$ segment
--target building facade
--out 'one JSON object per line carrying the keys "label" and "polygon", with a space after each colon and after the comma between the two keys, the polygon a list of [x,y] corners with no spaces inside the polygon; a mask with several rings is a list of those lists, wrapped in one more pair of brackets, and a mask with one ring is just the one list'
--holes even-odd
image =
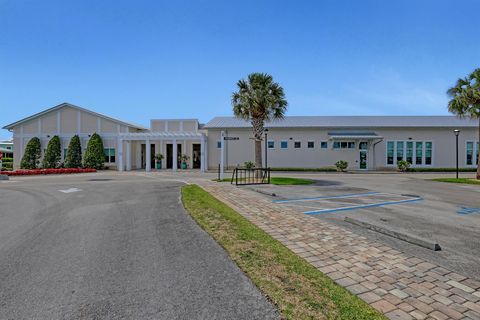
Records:
{"label": "building facade", "polygon": [[[299,117],[287,117],[283,120],[267,123],[268,134],[262,143],[262,148],[267,154],[269,167],[294,168],[311,168],[332,167],[337,160],[347,160],[350,169],[361,170],[395,170],[399,160],[407,160],[413,167],[432,168],[454,168],[456,163],[454,129],[460,130],[459,141],[459,167],[476,168],[479,150],[478,139],[478,125],[476,121],[462,120],[452,116],[341,116],[335,117],[303,116]],[[61,138],[63,158],[66,154],[69,142],[74,135],[80,136],[83,151],[91,135],[95,132],[102,136],[105,153],[105,165],[119,171],[142,169],[149,171],[156,168],[155,154],[162,154],[161,168],[176,170],[184,166],[198,170],[217,169],[223,151],[224,167],[234,168],[254,159],[254,146],[252,130],[248,122],[232,117],[216,117],[203,126],[195,119],[152,119],[148,128],[116,119],[68,103],[64,103],[3,127],[13,133],[14,167],[18,168],[26,145],[32,137],[40,138],[44,151],[50,138],[57,135]]]}

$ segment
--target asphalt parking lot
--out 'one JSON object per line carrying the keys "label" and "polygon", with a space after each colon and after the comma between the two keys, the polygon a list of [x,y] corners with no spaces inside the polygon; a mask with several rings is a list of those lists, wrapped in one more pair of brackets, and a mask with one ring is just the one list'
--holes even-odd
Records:
{"label": "asphalt parking lot", "polygon": [[279,313],[230,259],[223,249],[189,217],[180,201],[180,181],[167,181],[139,175],[120,175],[113,173],[99,173],[63,176],[19,177],[0,182],[0,319],[279,319]]}
{"label": "asphalt parking lot", "polygon": [[[366,236],[371,239],[381,241],[397,249],[426,259],[476,279],[480,278],[480,186],[472,185],[451,184],[432,181],[433,175],[365,174],[301,174],[296,176],[306,177],[316,180],[316,185],[300,186],[279,186],[267,185],[250,187],[259,190],[277,204],[287,206],[301,212],[342,226],[358,234]],[[365,223],[440,245],[442,251],[433,251],[345,221],[346,216]],[[266,195],[274,193],[275,197]]]}

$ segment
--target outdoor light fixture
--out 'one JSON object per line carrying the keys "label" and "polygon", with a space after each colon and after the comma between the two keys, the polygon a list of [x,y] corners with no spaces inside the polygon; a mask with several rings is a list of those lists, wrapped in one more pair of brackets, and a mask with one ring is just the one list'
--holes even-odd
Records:
{"label": "outdoor light fixture", "polygon": [[460,130],[456,129],[455,128],[454,132],[456,139],[456,179],[460,178],[459,177],[459,162],[458,141],[459,133],[460,135]]}

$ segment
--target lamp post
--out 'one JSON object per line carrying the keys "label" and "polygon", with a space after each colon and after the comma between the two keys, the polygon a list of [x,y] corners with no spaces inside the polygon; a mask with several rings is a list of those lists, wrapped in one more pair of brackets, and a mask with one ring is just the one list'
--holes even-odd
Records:
{"label": "lamp post", "polygon": [[268,135],[268,131],[270,130],[266,129],[264,130],[265,132],[265,168],[268,168],[268,157],[267,159],[268,153],[267,155],[268,147],[268,141],[267,139]]}
{"label": "lamp post", "polygon": [[461,130],[455,129],[454,132],[456,139],[456,179],[460,178],[459,177],[459,163],[458,140],[459,135],[460,131]]}

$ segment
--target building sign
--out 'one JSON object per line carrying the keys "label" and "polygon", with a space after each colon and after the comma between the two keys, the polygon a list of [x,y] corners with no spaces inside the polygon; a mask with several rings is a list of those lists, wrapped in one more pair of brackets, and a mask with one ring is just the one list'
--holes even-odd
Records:
{"label": "building sign", "polygon": [[224,137],[224,140],[239,140],[239,137]]}

